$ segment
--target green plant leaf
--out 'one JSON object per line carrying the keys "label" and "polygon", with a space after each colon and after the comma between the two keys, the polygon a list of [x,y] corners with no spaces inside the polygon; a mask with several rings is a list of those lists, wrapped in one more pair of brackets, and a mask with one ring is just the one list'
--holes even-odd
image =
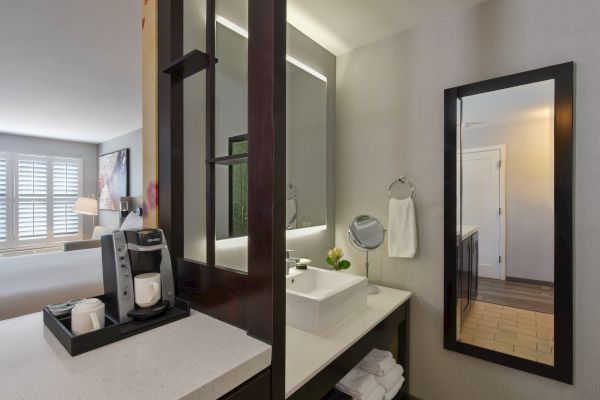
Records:
{"label": "green plant leaf", "polygon": [[350,261],[346,260],[343,260],[338,263],[340,269],[348,269],[351,265]]}
{"label": "green plant leaf", "polygon": [[335,263],[331,257],[327,257],[326,260],[327,264],[331,265],[332,266],[336,265],[335,264]]}

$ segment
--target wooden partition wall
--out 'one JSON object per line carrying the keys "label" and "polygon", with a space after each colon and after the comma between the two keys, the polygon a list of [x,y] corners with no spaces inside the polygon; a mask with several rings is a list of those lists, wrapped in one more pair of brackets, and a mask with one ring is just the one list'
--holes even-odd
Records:
{"label": "wooden partition wall", "polygon": [[[206,51],[196,50],[183,55],[183,0],[159,0],[158,5],[158,179],[159,184],[158,209],[159,226],[164,230],[176,267],[178,295],[190,301],[195,309],[246,330],[248,334],[273,345],[271,372],[272,399],[283,399],[285,376],[285,121],[285,90],[286,2],[275,0],[249,0],[248,119],[248,132],[250,147],[248,159],[249,201],[248,234],[248,274],[243,274],[215,266],[213,257],[202,263],[184,258],[184,217],[183,184],[184,168],[183,149],[185,145],[183,133],[183,80],[195,73],[205,73],[207,81],[207,144],[210,149],[211,118],[214,101],[214,46],[211,35],[207,35]],[[207,215],[208,238],[214,238],[214,204],[209,199],[214,188],[214,179],[207,175],[208,212],[213,206],[213,215]],[[207,26],[214,25],[214,0],[208,0]]]}

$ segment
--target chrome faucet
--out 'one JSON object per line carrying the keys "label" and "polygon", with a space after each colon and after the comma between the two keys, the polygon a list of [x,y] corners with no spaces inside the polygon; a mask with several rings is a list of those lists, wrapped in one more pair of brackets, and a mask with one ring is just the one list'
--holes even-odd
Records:
{"label": "chrome faucet", "polygon": [[291,253],[295,252],[295,250],[288,249],[287,251],[286,249],[286,275],[289,275],[290,271],[290,268],[296,267],[297,263],[300,260],[297,258],[291,257]]}

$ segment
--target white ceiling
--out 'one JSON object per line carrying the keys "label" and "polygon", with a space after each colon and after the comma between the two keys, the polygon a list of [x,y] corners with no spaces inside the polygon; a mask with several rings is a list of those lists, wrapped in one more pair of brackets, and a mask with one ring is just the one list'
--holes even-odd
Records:
{"label": "white ceiling", "polygon": [[[141,55],[141,16],[142,0],[0,0],[0,132],[99,143],[140,128],[142,124]],[[480,0],[288,0],[288,21],[337,56],[361,46],[411,28],[429,19],[485,1]]]}
{"label": "white ceiling", "polygon": [[555,85],[554,80],[544,81],[466,97],[463,98],[463,120],[467,128],[476,128],[484,125],[505,123],[548,118],[553,115],[554,105],[554,93]]}
{"label": "white ceiling", "polygon": [[418,25],[430,19],[438,17],[444,14],[473,6],[487,0],[288,0],[288,22],[335,55],[340,55],[362,46],[409,29]]}
{"label": "white ceiling", "polygon": [[140,128],[142,124],[141,54],[141,24],[142,0],[0,0],[0,131],[10,133],[98,143]]}

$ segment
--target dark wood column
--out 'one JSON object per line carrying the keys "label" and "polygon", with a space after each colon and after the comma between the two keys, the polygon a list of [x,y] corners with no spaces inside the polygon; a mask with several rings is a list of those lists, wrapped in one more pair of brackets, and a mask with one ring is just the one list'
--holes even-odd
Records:
{"label": "dark wood column", "polygon": [[[159,71],[166,71],[159,76],[159,223],[168,239],[172,256],[176,259],[178,295],[190,301],[195,309],[247,330],[248,334],[272,345],[271,384],[272,398],[284,400],[285,387],[285,171],[286,65],[286,2],[275,0],[253,0],[249,2],[248,117],[249,152],[248,157],[249,199],[248,228],[248,274],[217,267],[214,258],[214,164],[226,164],[229,160],[214,158],[214,62],[214,0],[207,0],[207,53],[195,50],[182,57],[183,31],[183,0],[159,0]],[[207,175],[207,249],[209,256],[206,263],[183,259],[183,172],[183,79],[207,68]]]}
{"label": "dark wood column", "polygon": [[274,399],[284,399],[285,375],[285,181],[285,162],[286,64],[285,56],[286,46],[286,2],[277,0],[254,0],[249,3],[249,77],[248,119],[249,153],[248,169],[249,173],[249,271],[254,287],[248,295],[248,334],[272,343],[273,347],[272,376]]}
{"label": "dark wood column", "polygon": [[183,256],[183,109],[183,80],[163,72],[164,68],[183,55],[183,0],[158,0],[158,7],[158,103],[158,145],[159,227],[164,231],[173,259]]}

